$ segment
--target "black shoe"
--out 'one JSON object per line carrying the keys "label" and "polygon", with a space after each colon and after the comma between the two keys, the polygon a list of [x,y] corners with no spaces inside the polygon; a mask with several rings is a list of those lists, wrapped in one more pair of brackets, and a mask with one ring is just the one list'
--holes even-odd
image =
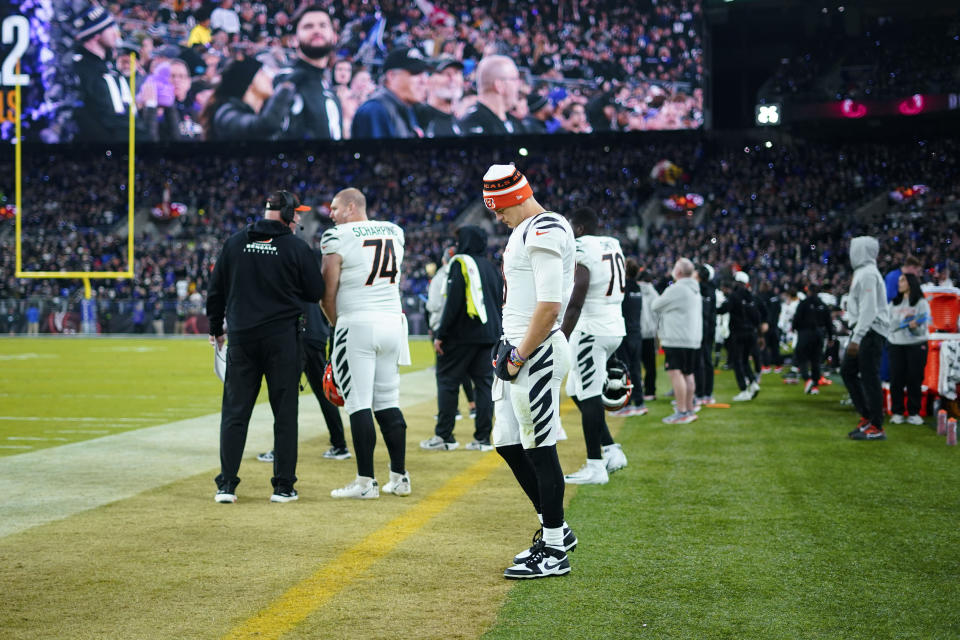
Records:
{"label": "black shoe", "polygon": [[871,424],[863,430],[849,437],[854,440],[886,440],[886,435],[884,430]]}
{"label": "black shoe", "polygon": [[[542,544],[542,527],[535,532],[532,538],[532,546],[528,549],[518,554],[513,559],[515,565],[524,563],[534,554],[536,549]],[[564,546],[564,551],[571,552],[575,550],[578,544],[578,540],[573,532],[568,526],[564,526],[563,530],[564,536],[563,542]]]}
{"label": "black shoe", "polygon": [[257,460],[263,462],[274,462],[274,452],[272,449],[271,451],[265,452],[257,455]]}
{"label": "black shoe", "polygon": [[538,544],[536,550],[525,563],[513,565],[504,571],[504,577],[510,579],[532,579],[566,575],[571,571],[566,551],[546,546],[541,540]]}
{"label": "black shoe", "polygon": [[284,503],[298,500],[298,494],[296,490],[292,489],[285,489],[281,490],[275,489],[270,499],[270,502]]}
{"label": "black shoe", "polygon": [[852,439],[864,439],[859,437],[858,436],[870,426],[869,420],[865,418],[861,418],[856,428],[848,433],[848,437]]}
{"label": "black shoe", "polygon": [[322,454],[324,458],[330,459],[343,460],[353,457],[346,447],[332,447]]}
{"label": "black shoe", "polygon": [[230,504],[237,502],[237,497],[235,493],[235,489],[225,489],[219,489],[215,495],[215,502],[219,503]]}

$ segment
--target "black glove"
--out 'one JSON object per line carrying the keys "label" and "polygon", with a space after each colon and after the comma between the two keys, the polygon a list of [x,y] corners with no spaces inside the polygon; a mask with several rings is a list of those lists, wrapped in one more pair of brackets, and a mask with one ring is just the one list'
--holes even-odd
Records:
{"label": "black glove", "polygon": [[494,358],[493,364],[496,376],[505,381],[513,381],[518,375],[510,375],[507,369],[510,353],[515,347],[504,339],[499,342],[494,348],[492,354]]}

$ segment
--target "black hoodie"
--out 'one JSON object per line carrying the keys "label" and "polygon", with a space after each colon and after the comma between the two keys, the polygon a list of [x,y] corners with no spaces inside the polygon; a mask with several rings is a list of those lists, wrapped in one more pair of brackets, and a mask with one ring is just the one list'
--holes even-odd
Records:
{"label": "black hoodie", "polygon": [[479,272],[487,320],[486,324],[467,314],[466,293],[466,281],[462,272],[462,261],[458,260],[456,255],[452,258],[447,282],[446,299],[439,327],[436,332],[436,338],[447,344],[468,344],[491,345],[497,342],[501,335],[501,307],[503,299],[503,288],[500,273],[484,255],[487,249],[487,234],[481,228],[474,226],[464,226],[458,232],[458,243],[457,255],[467,255],[473,258]]}
{"label": "black hoodie", "polygon": [[295,236],[283,222],[262,218],[227,240],[216,262],[208,289],[207,310],[211,335],[222,335],[224,318],[226,318],[230,344],[239,344],[253,342],[295,325],[297,317],[304,312],[304,303],[318,303],[324,292],[324,283],[316,256],[305,241]]}

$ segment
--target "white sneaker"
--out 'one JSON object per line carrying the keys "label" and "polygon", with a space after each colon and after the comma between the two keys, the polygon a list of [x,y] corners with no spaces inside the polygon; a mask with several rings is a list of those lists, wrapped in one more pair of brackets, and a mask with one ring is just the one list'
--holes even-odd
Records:
{"label": "white sneaker", "polygon": [[408,496],[411,492],[410,478],[408,473],[400,474],[390,471],[390,480],[383,488],[384,493],[391,493],[398,496]]}
{"label": "white sneaker", "polygon": [[646,406],[632,406],[629,410],[628,416],[639,416],[646,415],[649,410]]}
{"label": "white sneaker", "polygon": [[748,390],[752,392],[754,396],[760,391],[760,386],[758,381],[754,381],[748,386]]}
{"label": "white sneaker", "polygon": [[446,442],[439,436],[435,435],[430,438],[420,442],[420,448],[428,450],[449,451],[455,450],[459,446],[459,442]]}
{"label": "white sneaker", "polygon": [[230,504],[237,502],[237,497],[235,493],[230,492],[227,490],[222,489],[217,491],[215,495],[215,502],[219,503]]}
{"label": "white sneaker", "polygon": [[619,443],[616,443],[602,447],[603,457],[606,464],[606,469],[608,473],[612,473],[627,466],[627,459]]}
{"label": "white sneaker", "polygon": [[749,401],[753,399],[754,395],[752,391],[748,388],[734,396],[732,400],[738,402]]}
{"label": "white sneaker", "polygon": [[901,414],[895,414],[891,416],[890,422],[893,424],[900,424],[904,423],[905,419],[903,415]]}
{"label": "white sneaker", "polygon": [[681,417],[678,421],[679,424],[688,424],[693,422],[697,420],[698,418],[695,411],[682,412]]}
{"label": "white sneaker", "polygon": [[475,440],[465,445],[465,450],[489,452],[495,448],[491,444]]}
{"label": "white sneaker", "polygon": [[606,465],[603,460],[599,460],[593,461],[593,465],[589,459],[577,472],[564,476],[565,482],[571,484],[606,484],[609,480],[609,476]]}
{"label": "white sneaker", "polygon": [[354,481],[342,488],[331,491],[331,497],[339,498],[374,499],[379,497],[379,485],[375,479],[369,477],[357,476]]}
{"label": "white sneaker", "polygon": [[924,425],[924,419],[918,415],[909,415],[906,420],[909,424],[914,425]]}
{"label": "white sneaker", "polygon": [[684,414],[676,411],[674,413],[661,419],[664,424],[677,424],[682,423],[684,418]]}

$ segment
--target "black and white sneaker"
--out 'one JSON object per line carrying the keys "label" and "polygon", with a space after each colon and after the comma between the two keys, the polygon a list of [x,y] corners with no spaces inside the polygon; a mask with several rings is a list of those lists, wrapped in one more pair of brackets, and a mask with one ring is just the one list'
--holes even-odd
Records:
{"label": "black and white sneaker", "polygon": [[350,458],[353,456],[346,447],[332,447],[322,454],[322,456],[327,459],[345,460]]}
{"label": "black and white sneaker", "polygon": [[[530,548],[516,555],[513,560],[515,565],[522,564],[532,556],[537,548],[542,544],[542,528],[536,531],[532,538],[532,544]],[[565,552],[571,552],[575,550],[579,541],[569,526],[564,526],[563,530],[564,536],[563,543]]]}
{"label": "black and white sneaker", "polygon": [[237,502],[237,497],[234,490],[223,489],[219,489],[215,495],[215,502],[219,503],[230,504]]}
{"label": "black and white sneaker", "polygon": [[257,460],[263,462],[274,462],[274,451],[272,450],[267,452],[261,453],[256,456]]}
{"label": "black and white sneaker", "polygon": [[566,552],[564,550],[546,546],[541,540],[533,554],[524,563],[511,566],[504,571],[504,577],[508,579],[531,579],[567,575],[570,571],[570,567]]}
{"label": "black and white sneaker", "polygon": [[270,502],[283,503],[290,502],[298,500],[298,494],[296,490],[292,489],[286,489],[282,490],[275,490],[270,499]]}

